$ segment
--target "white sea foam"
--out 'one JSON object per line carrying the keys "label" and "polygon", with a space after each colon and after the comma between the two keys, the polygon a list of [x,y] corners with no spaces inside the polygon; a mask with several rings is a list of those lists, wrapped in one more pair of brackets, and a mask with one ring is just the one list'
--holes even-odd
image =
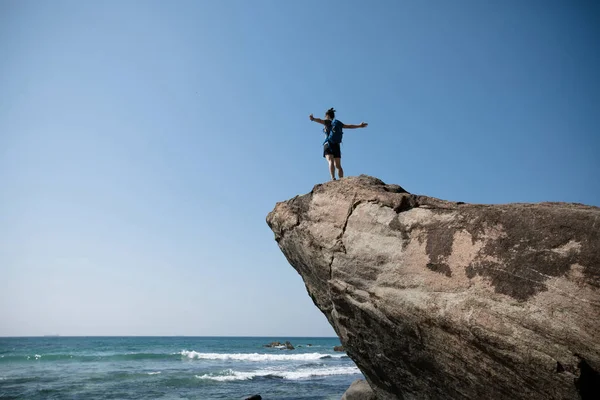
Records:
{"label": "white sea foam", "polygon": [[235,371],[231,370],[224,371],[224,374],[215,374],[195,375],[196,378],[201,379],[206,379],[224,382],[224,381],[247,380],[251,379],[258,376],[263,376],[270,375],[271,372],[259,374],[264,371],[246,372]]}
{"label": "white sea foam", "polygon": [[183,350],[179,354],[190,359],[221,360],[251,361],[255,362],[274,361],[292,361],[296,360],[301,361],[312,361],[327,358],[340,358],[344,355],[334,355],[318,353],[292,354],[266,354],[252,353],[248,354],[242,353],[229,354],[217,353],[201,353],[194,351]]}
{"label": "white sea foam", "polygon": [[295,380],[299,379],[303,379],[311,377],[325,376],[342,375],[361,374],[360,370],[355,366],[350,366],[348,367],[337,367],[323,368],[309,369],[293,371],[288,371],[284,372],[280,375],[276,374],[277,376],[281,376],[285,379]]}
{"label": "white sea foam", "polygon": [[195,377],[199,379],[205,379],[219,381],[228,381],[249,380],[258,377],[264,377],[268,376],[281,378],[289,380],[294,380],[307,379],[313,377],[318,377],[338,375],[347,375],[360,374],[360,371],[357,367],[353,366],[351,367],[329,367],[323,368],[301,369],[293,371],[270,370],[266,369],[246,372],[230,370],[227,370],[219,374],[214,374],[196,375]]}
{"label": "white sea foam", "polygon": [[150,375],[154,375],[161,374],[161,371],[157,371],[155,372],[149,372],[146,374]]}

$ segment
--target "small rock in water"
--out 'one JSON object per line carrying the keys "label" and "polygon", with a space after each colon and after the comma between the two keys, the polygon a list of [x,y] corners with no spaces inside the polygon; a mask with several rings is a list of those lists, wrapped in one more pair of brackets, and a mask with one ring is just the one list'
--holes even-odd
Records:
{"label": "small rock in water", "polygon": [[344,394],[340,400],[376,400],[376,397],[373,391],[367,381],[363,379],[356,379],[351,385]]}
{"label": "small rock in water", "polygon": [[247,398],[244,400],[262,400],[262,397],[261,396],[257,394],[258,395],[254,395]]}
{"label": "small rock in water", "polygon": [[345,350],[343,346],[334,346],[334,351],[339,352],[344,352]]}
{"label": "small rock in water", "polygon": [[273,342],[272,342],[263,346],[264,347],[275,347],[283,345],[280,342],[276,341],[275,341]]}
{"label": "small rock in water", "polygon": [[287,341],[284,343],[282,343],[278,341],[275,341],[268,344],[262,346],[264,347],[277,348],[282,349],[293,350],[295,349],[293,345],[288,341]]}

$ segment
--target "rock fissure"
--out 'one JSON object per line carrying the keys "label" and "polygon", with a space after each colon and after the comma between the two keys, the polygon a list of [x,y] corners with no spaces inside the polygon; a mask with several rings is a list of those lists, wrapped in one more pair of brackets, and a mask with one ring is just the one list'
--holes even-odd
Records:
{"label": "rock fissure", "polygon": [[376,204],[381,205],[376,201],[378,200],[369,199],[371,200],[363,200],[353,201],[350,207],[344,222],[341,233],[338,237],[338,239],[342,239],[346,231],[348,223],[354,211],[359,205],[371,203],[372,204]]}
{"label": "rock fissure", "polygon": [[333,278],[333,263],[335,259],[335,253],[333,252],[331,256],[331,259],[329,263],[329,280],[331,281]]}
{"label": "rock fissure", "polygon": [[338,239],[342,238],[345,232],[350,218],[356,207],[360,204],[361,204],[361,201],[355,201],[356,196],[354,196],[353,200],[350,206],[345,219],[341,232],[338,237]]}

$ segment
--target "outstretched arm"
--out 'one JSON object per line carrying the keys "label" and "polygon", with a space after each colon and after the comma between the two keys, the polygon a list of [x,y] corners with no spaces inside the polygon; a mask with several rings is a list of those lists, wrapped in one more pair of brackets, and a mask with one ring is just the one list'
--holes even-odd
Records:
{"label": "outstretched arm", "polygon": [[345,124],[344,123],[343,128],[348,129],[350,129],[363,128],[368,126],[368,124],[364,122],[362,122],[362,123],[358,125]]}
{"label": "outstretched arm", "polygon": [[309,118],[311,121],[319,123],[325,125],[325,121],[321,119],[317,118],[314,118],[312,113],[311,115],[310,113]]}

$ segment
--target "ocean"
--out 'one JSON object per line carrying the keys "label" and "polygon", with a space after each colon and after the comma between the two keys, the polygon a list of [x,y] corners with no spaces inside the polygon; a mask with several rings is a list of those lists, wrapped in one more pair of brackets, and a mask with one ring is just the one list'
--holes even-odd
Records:
{"label": "ocean", "polygon": [[[354,380],[363,377],[354,362],[343,353],[333,351],[333,347],[340,344],[338,338],[264,337],[24,337],[20,338],[0,338],[0,399],[238,399],[260,394],[263,399],[339,399]],[[288,340],[295,346],[295,350],[262,347],[268,343]]]}

